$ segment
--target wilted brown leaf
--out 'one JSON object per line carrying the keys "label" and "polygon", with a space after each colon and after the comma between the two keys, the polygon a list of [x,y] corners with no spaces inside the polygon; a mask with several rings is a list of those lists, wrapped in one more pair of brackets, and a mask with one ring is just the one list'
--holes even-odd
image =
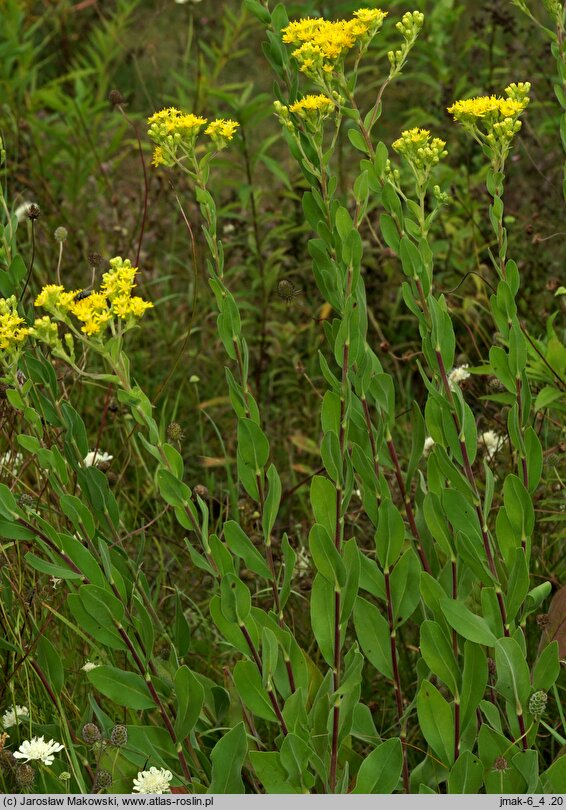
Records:
{"label": "wilted brown leaf", "polygon": [[559,657],[562,659],[566,658],[566,586],[562,586],[555,594],[551,601],[549,608],[547,622],[546,626],[542,633],[539,645],[539,652],[547,646],[551,641],[556,640],[559,646]]}

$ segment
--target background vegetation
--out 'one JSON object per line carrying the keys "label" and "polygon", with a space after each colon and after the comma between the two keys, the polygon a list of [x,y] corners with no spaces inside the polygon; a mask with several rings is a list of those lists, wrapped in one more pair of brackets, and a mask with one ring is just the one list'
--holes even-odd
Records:
{"label": "background vegetation", "polygon": [[[325,387],[318,357],[326,342],[323,325],[331,311],[314,282],[307,245],[311,234],[301,203],[307,183],[289,152],[273,113],[273,78],[262,51],[265,29],[238,0],[175,3],[171,0],[81,0],[5,0],[0,6],[0,131],[8,157],[3,176],[7,200],[19,214],[18,250],[31,270],[30,291],[55,282],[57,266],[68,289],[89,287],[115,255],[129,258],[140,267],[139,290],[156,304],[129,342],[132,376],[156,407],[161,431],[183,456],[186,480],[208,505],[212,532],[235,517],[255,543],[262,527],[254,502],[237,485],[235,420],[225,384],[225,362],[205,266],[207,249],[198,209],[185,177],[176,171],[152,168],[145,121],[154,111],[170,105],[205,115],[211,109],[240,123],[237,139],[217,160],[209,188],[216,200],[230,289],[237,298],[250,348],[250,380],[284,489],[276,536],[287,532],[298,557],[287,621],[313,660],[320,660],[305,608],[313,577],[307,539],[312,520],[309,504],[309,479],[321,469],[319,410]],[[495,246],[487,211],[486,158],[455,128],[445,108],[456,98],[495,93],[513,81],[531,81],[531,104],[507,166],[505,223],[523,281],[517,314],[532,340],[528,371],[535,401],[535,428],[545,453],[542,480],[533,497],[538,529],[533,540],[532,585],[548,581],[557,593],[565,579],[563,406],[559,403],[566,367],[563,331],[564,206],[560,106],[555,96],[556,67],[547,36],[511,3],[468,0],[418,0],[383,4],[394,19],[415,8],[425,12],[426,24],[402,76],[388,92],[387,113],[379,121],[376,136],[390,146],[401,130],[419,125],[447,141],[448,154],[437,177],[451,199],[434,231],[435,285],[447,296],[456,335],[456,364],[479,369],[462,386],[474,401],[478,430],[507,434],[507,401],[498,380],[481,370],[494,339],[489,310],[489,251]],[[185,655],[191,667],[228,691],[217,690],[203,749],[210,749],[239,711],[228,705],[234,652],[207,618],[213,578],[194,565],[181,526],[160,498],[153,468],[129,410],[108,385],[86,386],[63,366],[55,364],[59,384],[85,422],[89,446],[114,456],[103,472],[121,504],[120,539],[138,568],[162,622],[188,634]],[[0,708],[16,703],[36,706],[38,730],[53,735],[53,709],[27,658],[36,656],[49,673],[50,645],[63,655],[61,709],[75,735],[93,718],[107,729],[125,718],[98,704],[80,667],[97,655],[85,635],[80,639],[69,624],[65,587],[21,562],[26,549],[9,537],[1,545]],[[410,457],[413,401],[422,402],[427,394],[417,366],[422,342],[400,293],[400,261],[376,230],[380,209],[371,202],[361,227],[369,323],[368,338],[397,387],[396,432],[401,460]],[[0,481],[21,497],[30,497],[48,521],[53,504],[43,499],[42,478],[31,458],[18,459],[22,414],[0,400]],[[370,671],[361,688],[378,733],[386,738],[396,722],[389,681]],[[381,78],[376,68],[399,35],[386,25],[360,69],[358,104],[368,110]],[[341,192],[351,188],[360,157],[352,148],[345,127],[337,140],[335,159]],[[414,691],[418,628],[409,622],[402,630],[400,672],[408,692]],[[290,18],[320,14],[332,18],[350,15],[359,2],[305,2],[285,4]],[[355,533],[362,548],[370,548],[373,533],[358,499],[352,499],[346,519],[349,535]],[[531,657],[538,646],[549,602],[525,626]],[[562,657],[566,657],[565,598],[551,619]],[[146,741],[130,732],[130,763],[143,768]],[[550,725],[559,725],[564,675],[549,703]],[[156,636],[154,646],[159,675],[170,654],[169,639]],[[561,748],[555,736],[544,733],[541,745],[549,765]],[[493,459],[493,472],[510,462],[506,446]],[[40,217],[32,222],[21,207],[32,201],[40,207]],[[108,102],[110,91],[117,90],[126,102],[117,106]],[[61,226],[68,232],[63,242],[53,235]],[[542,3],[533,10],[542,19],[546,13]],[[184,217],[193,228],[195,253]],[[250,776],[245,789],[259,789]],[[128,789],[116,779],[113,789]]]}

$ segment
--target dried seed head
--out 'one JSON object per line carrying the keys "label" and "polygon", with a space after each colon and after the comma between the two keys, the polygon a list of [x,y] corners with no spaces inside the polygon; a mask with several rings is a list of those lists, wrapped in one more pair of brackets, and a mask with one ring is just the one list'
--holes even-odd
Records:
{"label": "dried seed head", "polygon": [[543,691],[537,691],[530,698],[528,708],[530,713],[535,719],[539,719],[545,711],[548,699],[548,695]]}
{"label": "dried seed head", "polygon": [[32,785],[35,779],[36,771],[31,765],[25,763],[15,767],[15,777],[18,784],[23,787]]}
{"label": "dried seed head", "polygon": [[40,209],[38,205],[32,202],[27,209],[26,214],[29,219],[33,221],[39,218],[40,214]]}
{"label": "dried seed head", "polygon": [[100,729],[96,724],[92,723],[88,723],[83,726],[81,734],[83,739],[88,745],[92,745],[102,739],[102,735]]}
{"label": "dried seed head", "polygon": [[68,233],[67,229],[62,226],[58,226],[54,232],[54,237],[57,242],[62,243],[67,239]]}
{"label": "dried seed head", "polygon": [[95,790],[99,790],[104,789],[108,787],[112,784],[112,774],[108,771],[104,769],[101,769],[97,772],[93,788]]}
{"label": "dried seed head", "polygon": [[546,629],[550,623],[550,616],[546,613],[536,615],[536,622],[539,628],[542,630]]}
{"label": "dried seed head", "polygon": [[5,749],[0,752],[0,772],[7,773],[13,770],[17,766],[17,761],[12,752]]}
{"label": "dried seed head", "polygon": [[201,484],[197,484],[193,489],[194,495],[199,497],[204,500],[209,497],[209,491],[206,486]]}
{"label": "dried seed head", "polygon": [[184,432],[181,426],[176,422],[171,422],[167,428],[167,435],[170,441],[181,441],[184,437]]}
{"label": "dried seed head", "polygon": [[508,763],[505,757],[499,755],[494,762],[494,770],[500,772],[505,772],[508,768]]}
{"label": "dried seed head", "polygon": [[112,730],[110,738],[110,743],[113,745],[118,747],[126,745],[128,740],[128,736],[127,727],[121,724],[116,724]]}
{"label": "dried seed head", "polygon": [[505,390],[505,387],[497,377],[491,377],[488,382],[488,389],[492,392],[501,392]]}
{"label": "dried seed head", "polygon": [[102,261],[102,256],[96,252],[92,252],[88,254],[88,262],[90,267],[96,269],[100,265]]}
{"label": "dried seed head", "polygon": [[108,98],[110,102],[114,106],[120,106],[125,104],[125,99],[119,90],[114,89],[110,91]]}

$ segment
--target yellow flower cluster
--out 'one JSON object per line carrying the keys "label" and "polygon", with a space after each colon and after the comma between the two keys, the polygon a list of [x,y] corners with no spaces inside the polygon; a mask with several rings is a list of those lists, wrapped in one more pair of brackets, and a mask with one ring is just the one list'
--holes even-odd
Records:
{"label": "yellow flower cluster", "polygon": [[325,75],[331,75],[346,55],[355,45],[366,46],[374,35],[378,32],[387,13],[377,9],[360,9],[355,11],[352,18],[348,20],[329,21],[322,18],[304,18],[290,23],[283,31],[283,42],[297,46],[292,53],[299,63],[300,70],[312,78],[320,80]]}
{"label": "yellow flower cluster", "polygon": [[0,298],[0,350],[4,351],[8,353],[12,353],[18,349],[24,341],[30,330],[25,326],[21,325],[25,323],[23,318],[18,315],[16,298],[13,296],[7,299]]}
{"label": "yellow flower cluster", "polygon": [[313,113],[322,117],[326,117],[334,112],[335,104],[330,98],[322,94],[316,95],[311,94],[296,102],[289,107],[289,111],[297,115],[302,118],[311,116]]}
{"label": "yellow flower cluster", "polygon": [[488,118],[498,120],[502,118],[512,118],[521,114],[527,105],[528,101],[519,101],[512,99],[506,99],[494,96],[485,96],[464,100],[457,101],[447,110],[453,115],[455,120],[464,122],[471,119]]}
{"label": "yellow flower cluster", "polygon": [[[132,296],[137,268],[133,267],[128,259],[124,261],[120,256],[110,260],[110,270],[104,274],[99,291],[66,291],[61,285],[46,285],[35,300],[35,306],[44,308],[57,319],[67,322],[70,314],[81,323],[81,331],[88,336],[99,335],[115,317],[126,322],[126,329],[134,324],[153,304],[137,296]],[[42,334],[49,325],[44,317],[36,322]]]}
{"label": "yellow flower cluster", "polygon": [[227,119],[216,119],[215,121],[211,122],[205,131],[205,134],[209,135],[213,140],[224,139],[228,141],[232,139],[239,124],[237,122]]}
{"label": "yellow flower cluster", "polygon": [[508,152],[514,135],[521,129],[521,123],[518,119],[527,107],[529,100],[530,82],[509,85],[505,90],[506,98],[494,96],[486,96],[457,101],[448,108],[448,112],[480,141],[493,149],[499,160],[503,160]]}
{"label": "yellow flower cluster", "polygon": [[[175,107],[169,107],[153,114],[148,120],[149,127],[148,134],[156,145],[153,153],[152,164],[156,166],[163,165],[170,166],[174,164],[179,148],[186,154],[190,154],[194,150],[197,137],[204,126],[208,123],[207,119],[190,113],[184,113]],[[229,119],[216,119],[210,123],[204,133],[209,135],[216,148],[222,148],[232,139],[239,124]]]}
{"label": "yellow flower cluster", "polygon": [[400,138],[395,141],[392,145],[395,150],[406,158],[409,163],[413,165],[416,170],[420,170],[428,173],[441,159],[447,155],[445,148],[445,141],[438,138],[431,138],[431,134],[428,130],[417,128],[403,131]]}

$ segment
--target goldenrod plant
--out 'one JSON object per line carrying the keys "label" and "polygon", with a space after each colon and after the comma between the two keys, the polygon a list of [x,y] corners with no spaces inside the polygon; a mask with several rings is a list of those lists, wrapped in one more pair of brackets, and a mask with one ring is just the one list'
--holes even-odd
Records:
{"label": "goldenrod plant", "polygon": [[[265,115],[264,102],[206,90],[190,107],[165,95],[146,115],[146,150],[121,93],[113,93],[113,104],[135,131],[136,166],[141,154],[141,237],[107,261],[89,255],[92,283],[76,283],[64,264],[70,231],[56,228],[53,267],[35,266],[40,208],[29,204],[18,218],[11,200],[10,143],[0,144],[6,183],[0,190],[0,414],[10,425],[11,443],[0,460],[1,610],[5,682],[1,687],[0,778],[4,792],[67,793],[284,793],[288,794],[561,793],[566,789],[563,602],[557,576],[537,564],[544,527],[539,493],[545,481],[549,437],[561,436],[555,418],[543,432],[538,413],[563,407],[562,357],[551,318],[545,346],[524,321],[522,265],[505,203],[515,183],[511,165],[533,103],[530,82],[510,83],[502,92],[445,100],[442,122],[422,115],[386,136],[389,102],[417,48],[427,19],[420,9],[401,15],[363,6],[342,20],[310,15],[290,22],[283,4],[245,0],[244,7],[261,24],[265,57],[277,80],[270,110],[270,143],[283,142],[282,170],[260,149],[262,164],[285,188],[300,223],[267,240],[253,187],[258,160],[251,158],[250,124]],[[278,254],[287,267],[305,239],[302,283],[316,308],[287,277],[276,284],[283,311],[300,310],[310,356],[294,365],[312,389],[310,442],[296,430],[290,440],[316,463],[283,457],[272,402],[278,381],[261,384],[266,340],[285,339],[248,294],[255,289],[264,308],[276,281],[264,251],[284,234],[296,242]],[[168,417],[169,399],[159,399],[171,375],[157,388],[138,353],[146,340],[153,356],[156,324],[173,331],[147,267],[157,264],[157,278],[172,270],[142,245],[145,228],[159,234],[149,203],[168,188],[167,227],[182,232],[191,288],[187,333],[170,365],[196,393],[196,408],[176,397],[174,415],[185,409],[187,427]],[[449,168],[457,148],[472,150],[486,191],[476,202],[487,241],[477,287],[488,344],[470,337],[478,362],[461,356],[462,318],[441,266],[462,167]],[[390,286],[413,352],[395,355],[375,314],[374,247],[393,268]],[[218,184],[240,149],[247,183],[238,200],[250,206],[250,229],[232,244],[234,202],[224,203]],[[216,360],[215,394],[203,402],[185,346],[213,320],[198,352]],[[285,397],[285,410],[299,414],[308,402],[304,394]],[[194,473],[197,452],[203,469],[221,468],[204,486]],[[208,412],[212,403],[223,409],[222,429]],[[120,414],[120,433],[107,430],[111,412]],[[492,382],[488,396],[473,387],[486,376]],[[543,394],[550,373],[559,396]],[[192,42],[196,2],[187,15]],[[212,437],[206,445],[203,414]]]}

